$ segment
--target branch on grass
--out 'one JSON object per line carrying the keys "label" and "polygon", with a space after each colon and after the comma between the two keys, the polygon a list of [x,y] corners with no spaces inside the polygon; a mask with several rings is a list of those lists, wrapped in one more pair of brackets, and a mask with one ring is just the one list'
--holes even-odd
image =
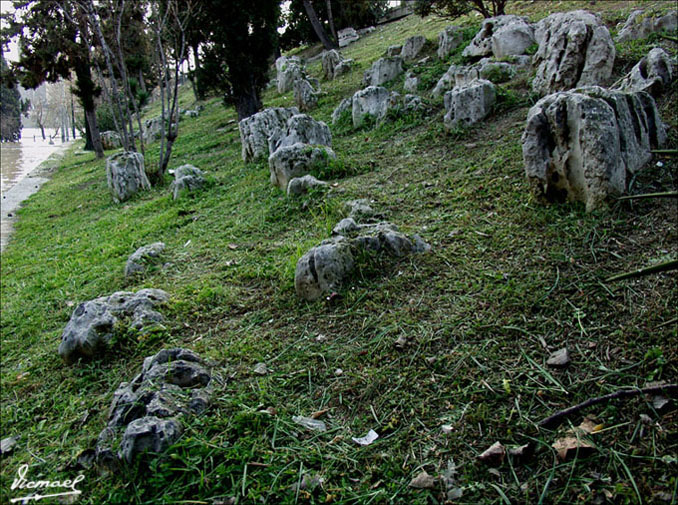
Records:
{"label": "branch on grass", "polygon": [[607,278],[605,282],[612,282],[625,279],[639,277],[655,273],[659,273],[678,269],[678,260],[672,260],[630,272],[618,274]]}
{"label": "branch on grass", "polygon": [[558,412],[544,419],[538,423],[538,427],[555,427],[567,417],[578,412],[587,407],[615,399],[626,399],[643,394],[666,393],[671,393],[674,397],[678,392],[678,384],[666,384],[664,385],[655,386],[639,389],[624,389],[603,396],[592,398],[586,401]]}
{"label": "branch on grass", "polygon": [[652,193],[633,195],[629,195],[617,198],[619,201],[626,200],[644,199],[657,198],[678,198],[678,191],[671,191],[665,192]]}

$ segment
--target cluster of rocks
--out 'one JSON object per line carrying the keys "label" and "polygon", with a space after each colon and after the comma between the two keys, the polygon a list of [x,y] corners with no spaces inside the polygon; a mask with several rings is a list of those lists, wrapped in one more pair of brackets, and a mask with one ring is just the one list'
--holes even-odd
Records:
{"label": "cluster of rocks", "polygon": [[295,289],[298,296],[304,300],[311,301],[338,290],[356,268],[356,255],[362,252],[383,253],[398,257],[430,250],[430,246],[417,235],[409,237],[400,232],[395,225],[385,222],[358,224],[357,220],[373,217],[374,213],[367,200],[358,200],[345,203],[350,210],[349,217],[342,219],[333,230],[333,236],[307,252],[298,260],[295,271]]}
{"label": "cluster of rocks", "polygon": [[354,59],[345,59],[338,50],[334,50],[324,51],[321,56],[321,60],[323,75],[326,80],[333,80],[338,77],[347,73],[351,70],[354,63]]}
{"label": "cluster of rocks", "polygon": [[[286,191],[291,180],[306,175],[312,170],[322,164],[327,164],[332,160],[336,159],[336,155],[331,148],[332,138],[329,127],[323,122],[314,120],[311,116],[299,113],[298,108],[287,108],[267,109],[239,122],[242,145],[242,155],[245,162],[263,159],[267,154],[271,177],[271,183]],[[297,182],[289,194],[297,194],[320,184],[312,183],[307,179]]]}
{"label": "cluster of rocks", "polygon": [[526,175],[536,195],[550,201],[576,200],[584,202],[588,211],[599,207],[609,195],[620,193],[626,190],[627,179],[651,159],[651,150],[665,142],[666,134],[652,97],[644,91],[629,93],[597,87],[586,87],[545,96],[530,109],[522,141]]}
{"label": "cluster of rocks", "polygon": [[114,393],[108,416],[108,423],[98,436],[95,452],[96,463],[103,467],[115,470],[123,464],[128,464],[148,452],[159,453],[165,450],[178,440],[182,432],[182,418],[203,413],[208,407],[215,380],[203,360],[192,351],[180,348],[163,350],[145,359],[140,373],[129,382],[122,382]]}
{"label": "cluster of rocks", "polygon": [[143,331],[162,322],[164,318],[156,309],[170,298],[166,292],[156,289],[143,289],[135,293],[131,292],[116,292],[109,296],[101,297],[79,304],[74,311],[62,334],[61,341],[58,350],[59,354],[66,363],[71,364],[80,359],[90,359],[105,353],[115,332],[123,332],[129,329]]}

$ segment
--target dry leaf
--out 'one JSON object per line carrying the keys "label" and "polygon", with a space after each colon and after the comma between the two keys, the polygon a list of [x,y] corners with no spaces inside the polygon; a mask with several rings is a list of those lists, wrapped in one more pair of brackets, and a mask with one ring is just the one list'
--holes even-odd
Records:
{"label": "dry leaf", "polygon": [[478,459],[484,463],[490,466],[499,466],[503,462],[506,452],[504,446],[500,442],[496,442],[491,446],[477,457]]}
{"label": "dry leaf", "polygon": [[585,457],[591,454],[594,450],[594,446],[580,438],[573,437],[569,436],[558,440],[551,446],[557,451],[558,456],[561,461],[566,461],[576,455],[579,457]]}
{"label": "dry leaf", "polygon": [[430,489],[435,487],[436,478],[430,475],[424,470],[420,473],[410,481],[409,486],[414,488],[421,489]]}

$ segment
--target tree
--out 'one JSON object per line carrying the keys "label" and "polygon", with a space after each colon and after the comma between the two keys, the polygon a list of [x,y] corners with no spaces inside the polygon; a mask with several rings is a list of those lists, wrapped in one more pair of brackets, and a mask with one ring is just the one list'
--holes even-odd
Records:
{"label": "tree", "polygon": [[505,14],[505,7],[508,0],[415,0],[414,12],[423,17],[428,15],[432,12],[444,17],[456,18],[467,14],[473,11],[477,11],[486,18],[493,17]]}
{"label": "tree", "polygon": [[0,137],[2,141],[18,141],[21,137],[21,119],[22,107],[20,95],[14,78],[7,64],[1,51],[0,52]]}
{"label": "tree", "polygon": [[278,0],[230,0],[226,4],[221,0],[201,0],[202,8],[209,13],[204,27],[205,35],[203,66],[206,75],[211,75],[211,85],[219,90],[223,95],[225,102],[235,106],[239,119],[247,118],[262,108],[260,93],[268,81],[267,74],[270,59],[275,52],[277,37],[277,25],[279,10]]}
{"label": "tree", "polygon": [[18,38],[21,49],[20,60],[13,66],[23,87],[33,89],[45,82],[56,82],[62,79],[68,79],[73,71],[76,77],[73,93],[77,96],[83,107],[92,147],[100,159],[104,155],[96,119],[96,98],[101,90],[94,82],[91,71],[91,47],[87,42],[87,28],[77,16],[77,6],[75,0],[62,0],[58,2],[51,0],[18,0],[14,2],[15,12],[3,16],[8,23],[2,34],[4,39]]}

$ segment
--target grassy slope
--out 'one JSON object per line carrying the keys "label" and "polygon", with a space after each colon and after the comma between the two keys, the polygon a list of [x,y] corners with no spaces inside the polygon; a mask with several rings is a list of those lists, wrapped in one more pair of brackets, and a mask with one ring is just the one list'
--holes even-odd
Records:
{"label": "grassy slope", "polygon": [[[173,202],[166,187],[152,190],[123,205],[113,204],[107,192],[103,165],[89,154],[71,153],[46,186],[24,208],[10,247],[2,258],[2,437],[21,433],[19,448],[2,462],[2,501],[12,497],[8,487],[20,463],[30,463],[32,478],[67,478],[81,471],[71,466],[104,426],[113,389],[136,373],[144,357],[166,346],[186,345],[214,361],[223,379],[207,415],[193,420],[169,457],[115,477],[86,472],[83,503],[213,503],[209,498],[236,496],[241,502],[432,503],[442,500],[443,489],[415,490],[406,485],[423,469],[436,476],[454,460],[463,503],[530,502],[584,503],[605,490],[625,504],[660,491],[675,495],[676,414],[658,415],[643,398],[589,409],[607,428],[595,437],[596,451],[589,459],[558,463],[550,446],[559,434],[535,428],[534,423],[559,409],[597,395],[655,380],[676,381],[676,275],[659,275],[608,286],[602,281],[607,275],[677,256],[676,202],[650,200],[586,214],[580,205],[545,206],[531,199],[522,172],[520,137],[530,98],[521,79],[506,85],[502,110],[479,126],[445,135],[440,101],[431,103],[433,113],[425,117],[404,117],[371,130],[334,129],[334,147],[342,159],[331,195],[291,201],[269,184],[267,165],[243,165],[234,113],[213,99],[198,119],[184,119],[171,164],[191,163],[207,171],[212,185],[195,197]],[[293,274],[297,258],[325,236],[342,215],[341,201],[361,197],[372,198],[374,207],[407,232],[418,232],[433,245],[432,253],[397,262],[383,258],[367,259],[338,302],[306,304],[294,297]],[[171,292],[166,329],[147,336],[119,335],[107,359],[66,368],[55,351],[75,303],[118,290],[157,287]],[[433,40],[447,21],[411,17],[381,28],[345,50],[346,56],[356,58],[359,69],[322,88],[327,92],[313,116],[326,121],[339,100],[360,88],[361,72],[389,46],[419,32]],[[139,246],[159,240],[166,242],[168,267],[128,284],[121,275],[126,257]],[[538,452],[526,465],[505,464],[493,475],[474,458],[497,439],[508,445],[533,441]],[[651,165],[634,182],[633,192],[675,188],[676,163],[668,160],[663,171]],[[583,6],[581,2],[521,3],[513,9],[536,19],[554,11]],[[329,431],[318,435],[303,431],[290,418],[324,409]],[[555,372],[544,367],[548,351],[567,345],[574,359],[567,371]],[[612,27],[639,2],[597,2]],[[671,146],[677,145],[676,86],[662,105],[662,116],[671,126]],[[641,43],[619,47],[618,75],[647,50]],[[292,488],[304,474],[318,474],[325,482],[314,494]],[[373,428],[382,435],[371,447],[359,448],[349,439]],[[265,105],[292,105],[292,97],[266,92]],[[432,79],[447,67],[434,61],[420,70]],[[272,372],[263,378],[252,373],[253,364],[265,360]],[[392,344],[401,336],[411,342],[402,350]],[[639,414],[649,414],[654,424],[642,425]],[[151,147],[146,162],[154,163],[158,154]],[[441,432],[444,423],[454,428],[448,435]],[[402,78],[390,86],[401,92]]]}

